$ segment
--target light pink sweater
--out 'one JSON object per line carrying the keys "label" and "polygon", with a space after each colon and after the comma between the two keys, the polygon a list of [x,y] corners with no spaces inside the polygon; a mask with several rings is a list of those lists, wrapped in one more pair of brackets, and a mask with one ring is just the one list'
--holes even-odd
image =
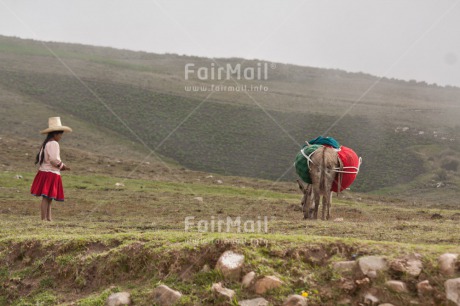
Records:
{"label": "light pink sweater", "polygon": [[[43,162],[39,167],[39,171],[51,172],[60,175],[60,170],[65,166],[63,162],[61,161],[60,156],[60,148],[58,142],[53,140],[48,142],[45,147],[44,161]],[[40,155],[41,157],[42,150],[40,151]]]}

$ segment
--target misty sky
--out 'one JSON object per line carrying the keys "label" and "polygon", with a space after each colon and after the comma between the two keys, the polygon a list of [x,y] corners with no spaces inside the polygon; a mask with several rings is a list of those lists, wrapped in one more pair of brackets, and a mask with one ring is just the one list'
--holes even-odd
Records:
{"label": "misty sky", "polygon": [[406,80],[413,79],[441,85],[460,85],[460,0],[331,0],[301,1],[237,0],[227,1],[205,0],[189,1],[130,0],[0,0],[0,35],[14,36],[49,41],[71,42],[161,53],[173,53],[211,57],[239,57],[318,67],[335,68],[356,72],[360,71],[379,76],[393,77]]}

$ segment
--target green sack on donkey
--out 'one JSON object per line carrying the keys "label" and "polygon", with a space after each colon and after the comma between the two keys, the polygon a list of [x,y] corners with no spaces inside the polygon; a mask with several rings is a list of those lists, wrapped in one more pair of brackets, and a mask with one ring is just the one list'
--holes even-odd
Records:
{"label": "green sack on donkey", "polygon": [[303,182],[310,184],[312,184],[312,182],[309,171],[309,161],[307,157],[310,157],[314,152],[315,151],[323,145],[313,145],[307,146],[306,144],[299,152],[296,156],[295,161],[295,166],[297,175],[301,178]]}

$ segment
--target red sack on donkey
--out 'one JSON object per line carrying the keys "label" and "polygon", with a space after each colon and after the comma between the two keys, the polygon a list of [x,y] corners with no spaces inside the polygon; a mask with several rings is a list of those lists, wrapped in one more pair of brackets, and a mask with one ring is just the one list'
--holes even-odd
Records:
{"label": "red sack on donkey", "polygon": [[352,149],[344,146],[341,146],[339,151],[337,152],[340,160],[341,160],[342,165],[341,169],[338,169],[337,173],[336,178],[333,183],[331,190],[338,193],[340,185],[340,192],[347,188],[353,183],[356,178],[357,174],[358,174],[361,163],[361,159],[357,155]]}

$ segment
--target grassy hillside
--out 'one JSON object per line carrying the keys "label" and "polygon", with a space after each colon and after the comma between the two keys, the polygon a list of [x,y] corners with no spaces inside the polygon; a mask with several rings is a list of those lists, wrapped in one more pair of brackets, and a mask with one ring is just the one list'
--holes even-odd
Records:
{"label": "grassy hillside", "polygon": [[[342,218],[342,222],[304,221],[299,210],[300,195],[293,184],[214,175],[177,168],[165,169],[153,163],[145,164],[128,179],[130,169],[139,161],[127,158],[120,159],[78,149],[63,143],[63,157],[74,170],[62,174],[67,198],[64,203],[53,204],[53,223],[39,222],[39,199],[29,195],[29,188],[35,173],[31,163],[32,156],[18,153],[31,150],[34,141],[0,135],[0,189],[0,305],[103,305],[111,292],[130,291],[135,305],[152,305],[152,291],[158,284],[165,284],[185,294],[178,305],[229,305],[225,300],[212,295],[210,288],[213,282],[222,281],[226,287],[236,291],[238,300],[254,298],[255,294],[236,283],[224,280],[222,275],[213,269],[220,254],[229,249],[242,253],[246,258],[244,272],[254,271],[259,275],[277,275],[285,285],[262,295],[274,305],[280,305],[287,295],[304,291],[310,292],[309,305],[336,305],[346,297],[354,303],[362,302],[362,295],[372,287],[383,301],[404,305],[414,300],[422,303],[426,301],[448,305],[443,292],[446,277],[439,274],[436,257],[445,252],[460,252],[457,230],[460,210],[430,203],[414,203],[354,193],[345,193],[334,199],[332,210],[333,218]],[[414,252],[422,254],[424,269],[419,278],[392,273],[381,275],[368,286],[357,287],[351,291],[341,287],[350,275],[341,275],[330,268],[334,261],[355,259],[367,255],[386,255],[391,260]],[[228,217],[235,219],[240,216],[242,223],[267,218],[267,232],[255,229],[253,233],[238,233],[236,227],[227,230],[203,233],[197,225],[199,220],[224,220]],[[407,282],[412,290],[420,279],[429,279],[435,290],[432,296],[422,300],[413,294],[394,294],[384,287],[384,281],[396,278]],[[195,217],[193,226],[186,230],[184,221],[187,216]],[[204,264],[212,268],[208,271],[202,271]]]}
{"label": "grassy hillside", "polygon": [[[353,148],[364,160],[362,171],[352,188],[359,191],[369,191],[415,181],[421,183],[409,189],[409,193],[421,188],[430,180],[437,180],[437,175],[441,168],[426,167],[425,159],[412,148],[438,146],[444,151],[458,152],[459,142],[458,113],[458,88],[444,88],[425,84],[384,79],[376,84],[377,78],[363,74],[354,74],[338,71],[278,64],[269,71],[269,79],[262,84],[270,89],[268,93],[214,93],[203,103],[208,93],[185,92],[184,85],[211,85],[197,79],[186,81],[184,77],[184,65],[192,61],[197,66],[210,66],[210,59],[172,55],[162,55],[77,45],[50,43],[46,44],[62,61],[57,60],[41,43],[9,38],[0,38],[0,88],[24,99],[36,108],[45,107],[61,114],[67,114],[97,130],[110,131],[138,143],[132,131],[151,149],[191,169],[234,175],[291,181],[296,177],[292,168],[288,171],[301,144],[327,130],[351,105],[357,105],[328,132],[343,144]],[[449,170],[448,183],[458,187],[458,171]],[[243,60],[237,59],[215,59],[219,62],[235,64]],[[62,62],[81,78],[86,87],[64,66]],[[246,61],[244,65],[254,65],[255,61]],[[1,100],[3,106],[11,101]],[[226,85],[236,85],[227,80]],[[456,152],[452,158],[459,160]],[[80,131],[77,135],[88,136]]]}
{"label": "grassy hillside", "polygon": [[[177,305],[237,305],[238,301],[262,296],[273,305],[281,305],[288,295],[308,292],[308,305],[359,305],[368,291],[392,305],[452,305],[446,300],[444,281],[450,277],[441,274],[436,257],[445,252],[460,253],[458,190],[460,185],[459,164],[458,88],[443,88],[427,84],[384,79],[375,86],[376,77],[339,71],[277,64],[264,84],[270,88],[269,93],[215,93],[203,101],[209,93],[185,92],[184,85],[212,85],[197,79],[184,81],[184,65],[192,61],[197,65],[210,65],[210,59],[172,55],[162,55],[68,44],[47,43],[59,60],[40,42],[0,37],[0,305],[55,305],[102,306],[111,292],[130,291],[134,305],[152,305],[153,289],[162,283],[184,294]],[[290,167],[301,143],[326,131],[354,103],[354,108],[331,129],[330,134],[363,156],[364,165],[352,192],[346,191],[333,199],[331,221],[304,221],[300,209],[300,193],[293,181],[295,175]],[[43,138],[38,134],[49,116],[60,115],[64,124],[74,128],[75,133],[63,135],[61,157],[73,170],[62,174],[67,201],[53,204],[53,222],[39,222],[39,199],[28,194],[36,170],[32,162]],[[333,262],[358,259],[367,255],[385,255],[388,261],[419,253],[424,268],[418,277],[391,269],[370,280],[359,274],[338,271],[332,268]],[[228,281],[214,267],[219,256],[228,249],[245,255],[244,272],[255,271],[258,277],[273,275],[284,281],[280,288],[258,295],[236,282]],[[254,231],[238,232],[237,228],[203,231],[198,222],[202,220],[210,222],[239,217],[243,226],[254,222]],[[212,294],[211,287],[217,281],[236,292],[236,298],[230,301]],[[409,293],[394,293],[384,284],[389,279],[405,281]],[[416,283],[427,279],[434,288],[430,295],[421,297],[416,294]],[[216,59],[220,62],[238,63],[242,59]],[[185,228],[186,217],[194,217],[190,228]],[[257,221],[268,221],[258,230]],[[262,178],[280,179],[279,183]],[[460,276],[458,268],[452,278]],[[370,93],[361,97],[372,86]]]}
{"label": "grassy hillside", "polygon": [[[362,295],[370,289],[383,301],[402,306],[417,301],[421,304],[449,305],[445,297],[443,284],[447,277],[440,274],[436,258],[444,252],[460,252],[457,230],[460,210],[430,203],[415,203],[348,192],[334,199],[332,210],[333,218],[343,218],[340,222],[304,221],[299,210],[300,195],[293,184],[214,175],[173,167],[169,169],[155,163],[145,163],[131,174],[139,160],[88,152],[63,142],[62,157],[74,170],[62,174],[67,198],[64,203],[53,204],[53,223],[41,223],[38,212],[39,199],[29,196],[29,188],[35,173],[30,152],[36,147],[35,141],[0,134],[0,293],[0,305],[103,305],[112,292],[129,291],[135,305],[152,305],[152,290],[161,283],[185,294],[177,305],[236,305],[212,294],[210,288],[213,282],[223,282],[224,286],[235,290],[239,301],[259,296],[235,282],[226,281],[220,273],[213,269],[219,256],[226,250],[233,250],[246,256],[244,272],[255,271],[258,276],[275,275],[284,281],[283,286],[262,295],[273,305],[280,305],[289,294],[309,292],[309,305],[337,305],[346,298],[355,304],[362,301]],[[368,255],[385,255],[390,260],[414,253],[422,254],[423,272],[418,278],[394,272],[382,274],[368,285],[349,288],[343,285],[353,277],[331,269],[333,262],[358,258]],[[243,222],[268,217],[267,232],[238,233],[234,227],[230,232],[200,232],[196,225],[199,220],[217,220],[229,217],[235,220],[239,215]],[[383,285],[388,279],[400,279],[408,284],[411,294],[394,294]],[[428,279],[434,288],[433,294],[420,300],[414,293],[416,282]],[[195,225],[185,231],[185,216],[195,216]],[[206,264],[211,270],[202,270]]]}

